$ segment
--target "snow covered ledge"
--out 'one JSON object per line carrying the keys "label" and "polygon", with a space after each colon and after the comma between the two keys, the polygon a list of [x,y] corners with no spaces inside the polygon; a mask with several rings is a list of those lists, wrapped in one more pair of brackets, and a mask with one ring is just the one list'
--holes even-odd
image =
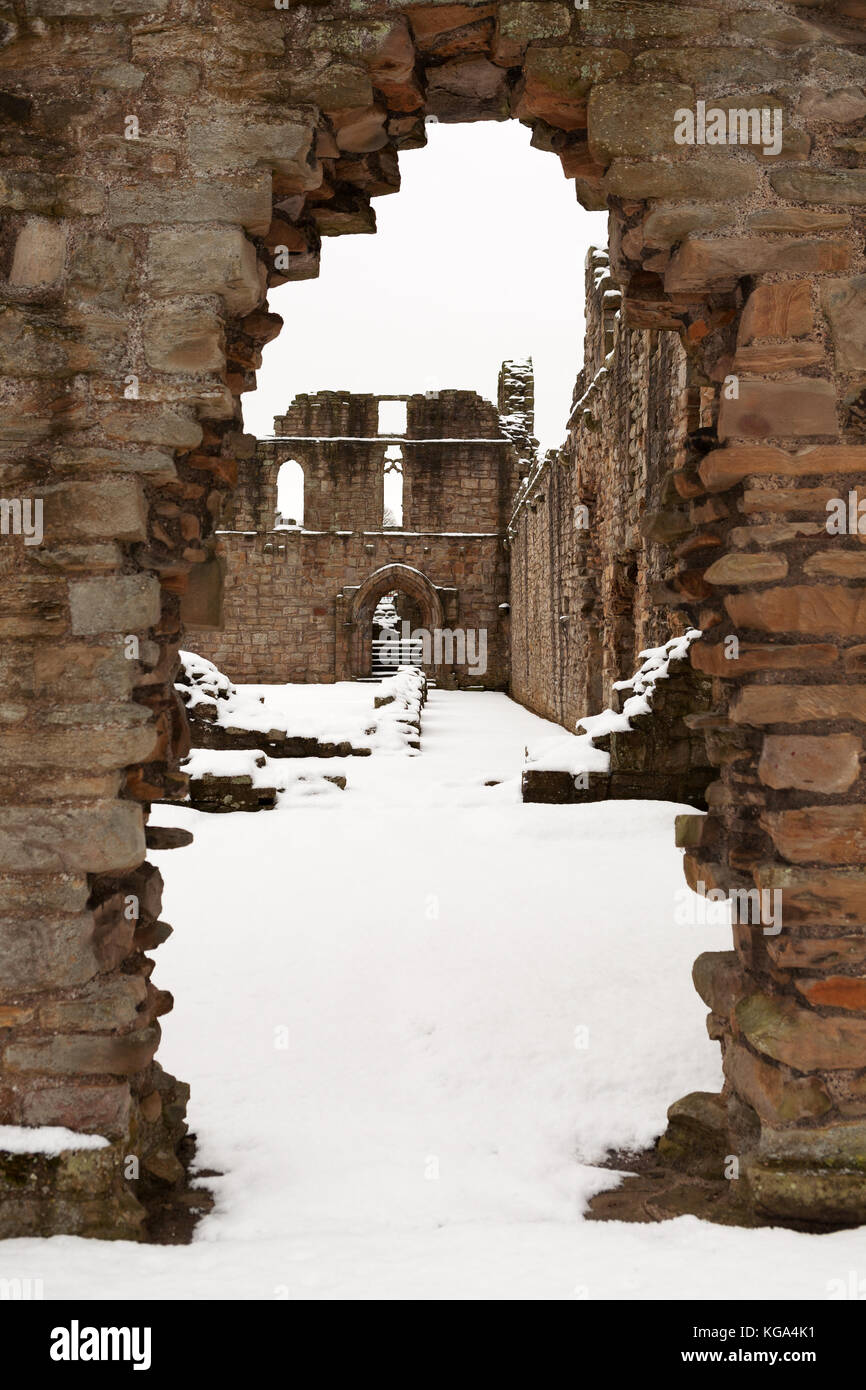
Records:
{"label": "snow covered ledge", "polygon": [[689,718],[706,713],[711,709],[712,682],[693,669],[688,650],[701,636],[700,630],[692,629],[659,647],[641,651],[642,664],[631,679],[615,683],[619,707],[579,719],[574,735],[567,733],[527,752],[522,781],[523,801],[566,804],[612,799],[668,800],[706,809],[705,790],[715,773],[708,760],[703,735],[689,726]]}
{"label": "snow covered ledge", "polygon": [[0,1239],[30,1235],[50,1235],[57,1232],[109,1239],[139,1240],[145,1211],[125,1185],[123,1169],[129,1145],[123,1141],[112,1143],[104,1136],[80,1133],[59,1126],[0,1126]]}
{"label": "snow covered ledge", "polygon": [[[419,667],[403,666],[377,684],[341,683],[320,687],[290,685],[236,686],[210,662],[192,652],[182,652],[183,669],[177,687],[188,709],[192,747],[182,766],[188,781],[188,803],[196,810],[220,813],[257,811],[276,808],[278,792],[332,795],[348,786],[344,764],[332,776],[323,771],[317,760],[388,754],[412,755],[420,751],[421,713],[427,694],[427,679]],[[319,689],[323,708],[310,709],[309,690]]]}

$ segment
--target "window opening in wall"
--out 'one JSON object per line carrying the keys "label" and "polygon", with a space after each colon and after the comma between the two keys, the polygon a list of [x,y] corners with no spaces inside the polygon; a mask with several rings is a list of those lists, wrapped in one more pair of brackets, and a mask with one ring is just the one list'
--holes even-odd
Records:
{"label": "window opening in wall", "polygon": [[392,445],[385,450],[384,482],[383,487],[383,527],[401,527],[403,523],[403,456],[400,446]]}
{"label": "window opening in wall", "polygon": [[378,434],[383,435],[405,435],[407,430],[407,402],[402,400],[381,400],[378,407]]}
{"label": "window opening in wall", "polygon": [[302,527],[304,519],[304,474],[302,466],[296,460],[288,460],[281,465],[277,477],[277,493],[275,529],[283,529],[291,527]]}

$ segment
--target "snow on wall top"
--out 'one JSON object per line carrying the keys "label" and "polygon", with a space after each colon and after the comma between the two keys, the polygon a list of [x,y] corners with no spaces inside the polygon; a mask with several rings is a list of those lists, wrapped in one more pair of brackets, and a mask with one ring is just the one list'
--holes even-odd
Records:
{"label": "snow on wall top", "polygon": [[658,682],[668,677],[671,662],[685,658],[692,643],[703,635],[699,629],[690,629],[684,635],[671,639],[662,646],[641,651],[642,664],[630,679],[615,683],[614,689],[630,689],[634,692],[624,703],[621,714],[609,708],[594,716],[585,716],[576,722],[576,734],[566,734],[541,745],[537,753],[527,751],[526,765],[536,771],[560,771],[575,775],[584,772],[609,772],[610,754],[595,746],[594,740],[615,732],[628,732],[631,728],[631,718],[651,712],[653,693]]}
{"label": "snow on wall top", "polygon": [[19,1154],[38,1154],[55,1158],[68,1150],[93,1150],[109,1147],[109,1139],[99,1135],[77,1133],[67,1128],[58,1126],[38,1126],[34,1127],[12,1126],[0,1126],[0,1152]]}

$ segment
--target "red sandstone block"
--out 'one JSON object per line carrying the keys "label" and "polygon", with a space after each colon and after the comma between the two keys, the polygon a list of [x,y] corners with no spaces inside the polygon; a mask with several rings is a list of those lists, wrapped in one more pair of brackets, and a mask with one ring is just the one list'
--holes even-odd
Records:
{"label": "red sandstone block", "polygon": [[718,433],[721,440],[733,437],[750,438],[822,436],[837,436],[836,390],[830,381],[813,378],[800,378],[793,381],[776,382],[740,380],[738,399],[723,398],[720,407]]}

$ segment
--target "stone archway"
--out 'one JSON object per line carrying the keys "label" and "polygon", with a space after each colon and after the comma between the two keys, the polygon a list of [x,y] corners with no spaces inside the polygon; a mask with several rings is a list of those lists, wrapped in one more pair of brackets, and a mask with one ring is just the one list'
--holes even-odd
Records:
{"label": "stone archway", "polygon": [[[18,18],[4,38],[4,86],[22,136],[3,176],[7,229],[0,365],[6,373],[3,488],[18,501],[45,502],[45,544],[28,548],[4,528],[2,565],[10,706],[2,735],[6,805],[0,815],[0,871],[5,875],[0,1120],[106,1133],[115,1147],[99,1164],[100,1206],[49,1196],[5,1204],[4,1232],[137,1233],[142,1215],[122,1162],[133,1151],[167,1180],[182,1122],[183,1090],[153,1062],[167,996],[150,985],[149,951],[167,934],[159,918],[161,878],[145,854],[168,838],[147,825],[151,802],[183,794],[184,717],[174,693],[183,595],[193,568],[211,560],[213,526],[246,449],[238,404],[281,320],[265,308],[265,288],[316,273],[321,237],[375,230],[370,199],[399,188],[398,152],[424,144],[424,113],[455,121],[516,116],[532,125],[535,145],[558,154],[583,203],[611,210],[611,265],[628,323],[679,334],[689,353],[682,435],[656,525],[671,545],[655,594],[706,631],[694,658],[715,681],[716,714],[704,723],[719,772],[708,817],[682,828],[689,882],[785,894],[786,935],[738,924],[734,950],[701,965],[698,982],[725,1054],[727,1135],[757,1209],[781,1219],[807,1212],[816,1222],[864,1220],[866,1077],[864,807],[864,569],[855,544],[830,545],[823,521],[827,495],[846,498],[864,467],[863,217],[866,177],[858,135],[866,115],[863,0],[800,4],[597,0],[585,11],[557,1],[470,0],[465,4],[226,6],[156,4],[157,21],[139,17],[140,5],[91,3],[100,23],[88,38],[78,17]],[[781,149],[685,147],[676,138],[676,113],[708,100],[732,110],[730,91],[770,92],[785,119]],[[75,56],[60,99],[53,74],[70,53]]]}
{"label": "stone archway", "polygon": [[379,600],[394,589],[404,593],[418,603],[422,617],[422,624],[431,634],[445,627],[445,614],[440,592],[422,572],[411,566],[400,563],[390,563],[373,572],[357,589],[344,589],[337,605],[337,624],[343,626],[342,641],[338,632],[337,657],[337,679],[349,679],[370,674],[370,636],[372,616]]}

